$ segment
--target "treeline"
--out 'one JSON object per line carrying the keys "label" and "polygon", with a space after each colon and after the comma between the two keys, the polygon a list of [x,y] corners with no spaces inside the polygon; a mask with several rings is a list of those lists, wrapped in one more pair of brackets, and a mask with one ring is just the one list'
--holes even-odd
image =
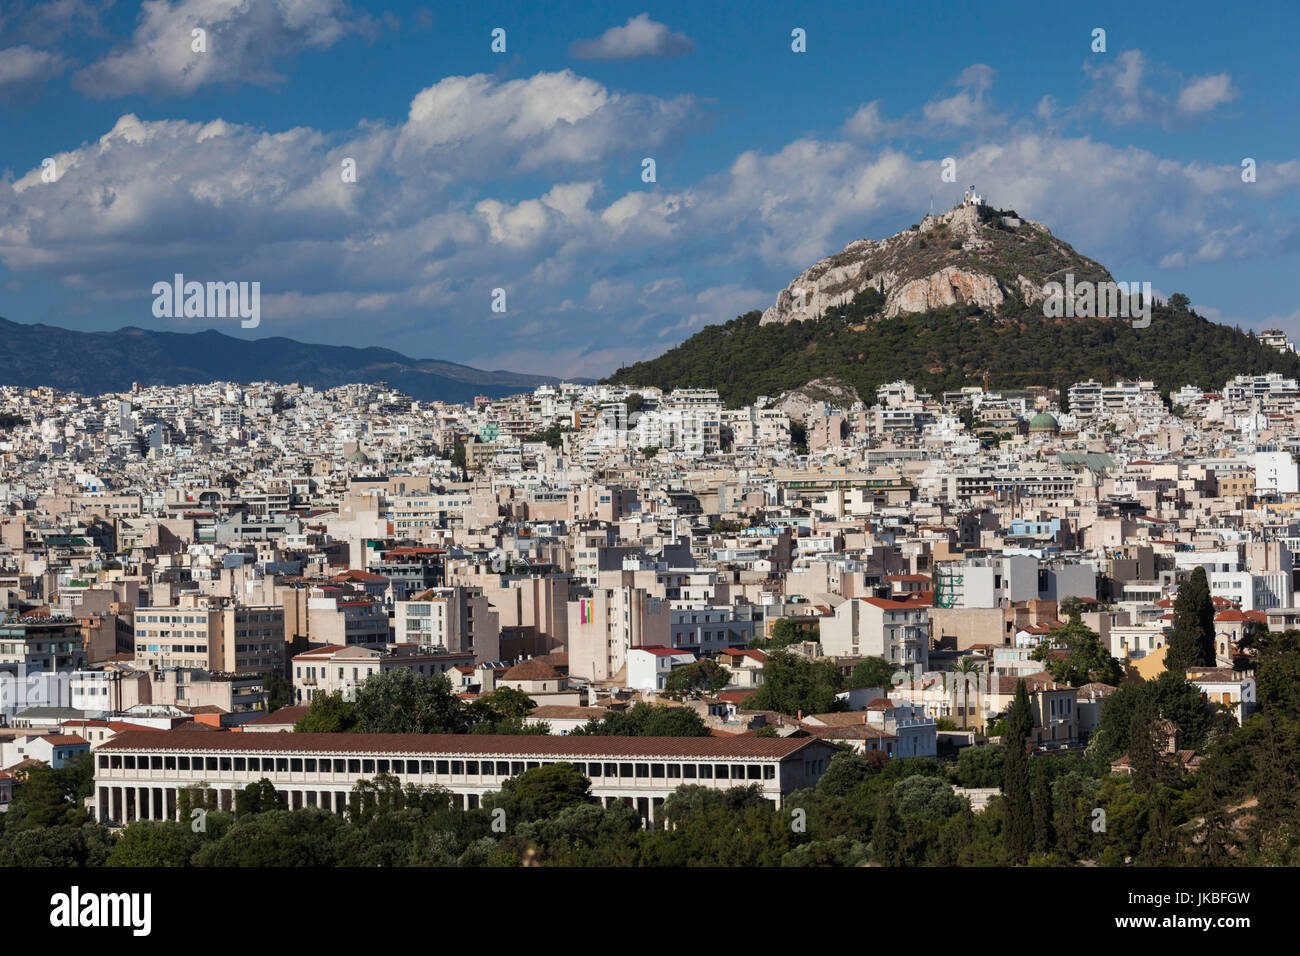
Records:
{"label": "treeline", "polygon": [[[295,725],[295,732],[312,733],[463,734],[550,734],[549,723],[524,721],[537,704],[523,692],[506,686],[468,702],[456,696],[446,675],[420,675],[404,668],[370,675],[358,688],[353,701],[345,700],[339,692],[315,695],[306,713]],[[659,736],[709,736],[709,731],[699,714],[691,709],[654,706],[639,702],[628,710],[609,713],[569,732],[578,735]]]}
{"label": "treeline", "polygon": [[1021,388],[1036,385],[1066,390],[1074,383],[1091,378],[1105,383],[1132,378],[1152,379],[1162,395],[1187,384],[1218,390],[1232,375],[1274,372],[1300,378],[1300,357],[1279,352],[1239,329],[1212,323],[1193,312],[1157,304],[1149,328],[1135,329],[1125,320],[1083,319],[1046,319],[1030,310],[997,317],[966,307],[886,319],[878,318],[879,299],[861,295],[840,312],[807,321],[760,326],[761,312],[753,311],[726,323],[708,327],[657,358],[620,368],[608,381],[634,386],[715,387],[730,407],[749,404],[759,395],[776,396],[818,378],[833,377],[853,386],[869,404],[879,386],[902,378],[933,394],[983,384],[986,370],[990,387]]}
{"label": "treeline", "polygon": [[[210,792],[200,788],[181,793],[179,822],[135,822],[116,835],[90,821],[83,802],[94,791],[88,756],[61,770],[33,768],[0,821],[0,865],[115,866],[439,866],[596,865],[624,866],[991,865],[1300,865],[1300,631],[1252,636],[1259,710],[1240,727],[1210,709],[1180,675],[1169,672],[1158,681],[1123,684],[1103,712],[1103,723],[1085,752],[1058,756],[1027,754],[1028,700],[1022,685],[1008,717],[1005,744],[966,748],[956,762],[839,753],[815,788],[793,793],[778,810],[753,787],[717,790],[687,785],[677,789],[657,812],[657,827],[648,831],[630,806],[601,807],[590,798],[590,781],[566,763],[536,768],[511,779],[473,810],[458,809],[445,789],[403,787],[391,776],[356,782],[347,819],[318,809],[286,810],[270,782],[263,781],[238,794],[234,814],[210,810]],[[1166,747],[1165,731],[1176,728],[1182,749],[1200,749],[1206,760],[1194,773]],[[1001,788],[981,813],[954,788]],[[1126,755],[1131,774],[1111,773],[1112,760]]]}

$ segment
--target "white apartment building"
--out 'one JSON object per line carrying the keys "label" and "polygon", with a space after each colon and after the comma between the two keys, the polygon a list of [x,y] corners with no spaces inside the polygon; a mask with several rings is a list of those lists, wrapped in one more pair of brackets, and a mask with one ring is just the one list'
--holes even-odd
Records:
{"label": "white apartment building", "polygon": [[695,655],[689,652],[679,651],[664,647],[633,647],[628,650],[627,659],[627,685],[636,690],[653,693],[663,690],[669,676],[674,668],[691,664],[696,660]]}
{"label": "white apartment building", "polygon": [[902,668],[912,669],[918,666],[923,671],[927,668],[930,639],[930,624],[927,606],[910,601],[899,601],[877,598],[852,598],[841,603],[830,618],[823,618],[820,627],[820,642],[825,655],[840,657],[866,656],[879,657]]}
{"label": "white apartment building", "polygon": [[458,586],[429,590],[394,604],[394,642],[399,643],[439,646],[450,652],[471,654],[477,661],[494,661],[500,659],[500,630],[498,614],[482,591],[476,588]]}
{"label": "white apartment building", "polygon": [[413,645],[393,645],[383,650],[371,647],[327,645],[295,656],[292,660],[292,676],[295,704],[307,705],[319,694],[340,693],[344,700],[355,700],[356,690],[372,675],[399,669],[406,669],[423,676],[443,674],[457,667],[472,667],[475,661],[473,653],[450,653]]}

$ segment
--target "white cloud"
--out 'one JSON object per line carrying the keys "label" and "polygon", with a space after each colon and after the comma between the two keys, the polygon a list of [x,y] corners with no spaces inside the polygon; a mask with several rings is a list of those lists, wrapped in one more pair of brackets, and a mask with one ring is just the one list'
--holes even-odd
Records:
{"label": "white cloud", "polygon": [[507,173],[590,167],[617,153],[661,146],[696,117],[700,109],[692,96],[682,96],[668,100],[650,96],[612,92],[599,83],[566,70],[507,81],[484,75],[447,78],[416,95],[395,146],[398,163],[422,165],[431,175],[448,182],[466,177],[477,179]]}
{"label": "white cloud", "polygon": [[1183,82],[1174,71],[1148,61],[1141,51],[1135,49],[1121,52],[1113,60],[1097,63],[1086,61],[1083,68],[1093,85],[1081,102],[1081,109],[1099,114],[1114,124],[1151,123],[1166,126],[1202,118],[1220,106],[1237,98],[1238,94],[1228,73],[1199,76]]}
{"label": "white cloud", "polygon": [[1178,108],[1181,112],[1195,114],[1209,112],[1221,105],[1235,99],[1238,94],[1232,83],[1230,76],[1226,73],[1222,73],[1195,78],[1182,88],[1178,98]]}
{"label": "white cloud", "polygon": [[[773,151],[746,150],[718,172],[683,186],[643,184],[633,170],[643,142],[669,143],[697,120],[695,101],[629,95],[566,71],[509,81],[485,76],[449,78],[416,95],[404,122],[364,122],[338,135],[304,127],[267,132],[229,121],[144,120],[128,113],[100,138],[56,155],[60,181],[43,184],[38,167],[0,182],[0,260],[12,273],[30,272],[75,290],[76,301],[136,302],[139,311],[117,310],[124,323],[150,324],[151,283],[180,271],[197,278],[263,281],[263,333],[356,341],[357,323],[411,355],[441,354],[476,364],[594,375],[656,352],[700,327],[767,304],[796,273],[856,238],[886,236],[922,219],[932,193],[937,209],[953,205],[971,181],[994,203],[1050,225],[1055,234],[1129,281],[1156,269],[1268,253],[1285,241],[1286,222],[1270,218],[1278,197],[1300,192],[1300,162],[1260,165],[1259,181],[1244,191],[1238,166],[1189,163],[1054,130],[1020,128],[928,150],[901,151],[864,135],[886,122],[873,102],[858,128],[846,122],[842,138],[801,138]],[[973,101],[986,95],[992,74],[976,70],[957,78]],[[945,154],[956,157],[962,185],[938,183],[937,163]],[[343,157],[356,159],[358,182],[345,185],[339,174]],[[490,313],[491,289],[508,291],[507,314]],[[899,124],[928,128],[923,111]]]}
{"label": "white cloud", "polygon": [[875,100],[861,106],[844,124],[843,131],[849,137],[866,142],[876,140],[885,136],[887,132],[887,125],[880,111],[880,100]]}
{"label": "white cloud", "polygon": [[672,32],[666,25],[650,19],[648,13],[642,13],[630,19],[624,26],[611,28],[595,39],[575,42],[570,47],[570,54],[581,59],[614,61],[644,58],[672,58],[693,53],[694,41],[684,34]]}
{"label": "white cloud", "polygon": [[46,81],[63,72],[68,64],[61,54],[38,49],[25,45],[20,45],[0,50],[0,95],[18,87]]}
{"label": "white cloud", "polygon": [[[303,51],[328,49],[351,33],[369,32],[373,27],[369,17],[354,15],[342,0],[144,0],[131,41],[74,75],[74,84],[89,97],[113,97],[136,93],[160,95],[186,95],[207,84],[273,85],[285,79],[274,68],[274,61]],[[195,52],[193,33],[197,28],[206,32],[206,52]]]}

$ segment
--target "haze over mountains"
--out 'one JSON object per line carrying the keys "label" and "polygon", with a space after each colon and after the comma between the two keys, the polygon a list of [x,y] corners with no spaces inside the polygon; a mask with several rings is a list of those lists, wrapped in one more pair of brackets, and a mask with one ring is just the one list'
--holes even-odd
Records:
{"label": "haze over mountains", "polygon": [[559,382],[558,378],[499,370],[488,371],[440,360],[411,358],[388,348],[362,348],[304,343],[281,336],[247,341],[212,330],[191,333],[152,331],[131,326],[110,332],[83,332],[40,324],[23,324],[0,318],[0,383],[30,387],[46,386],[88,394],[125,391],[135,382],[145,385],[199,384],[215,381],[298,383],[324,389],[352,383],[382,381],[420,401],[470,402],[477,395],[496,397],[530,390],[541,384]]}
{"label": "haze over mountains", "polygon": [[[1192,312],[1155,302],[1151,329],[1114,318],[1045,318],[1043,288],[1048,282],[1110,282],[1112,274],[1035,221],[978,202],[966,203],[883,240],[859,239],[796,276],[771,307],[705,329],[660,356],[617,371],[610,379],[627,385],[717,388],[729,403],[751,402],[759,395],[776,396],[819,379],[837,380],[868,399],[880,384],[902,378],[931,391],[983,384],[1004,389],[1038,385],[1063,388],[1085,379],[1150,378],[1165,392],[1186,384],[1218,389],[1233,374],[1271,372],[1300,377],[1300,358],[1278,352],[1242,330],[1213,323]],[[245,341],[216,331],[166,332],[129,327],[112,332],[85,332],[0,320],[6,348],[0,355],[0,383],[57,388],[91,394],[128,390],[131,385],[197,384],[216,380],[295,382],[320,388],[381,380],[421,401],[469,402],[477,395],[500,397],[562,380],[555,377],[475,368],[440,360],[411,358],[390,349],[311,344],[280,337]]]}

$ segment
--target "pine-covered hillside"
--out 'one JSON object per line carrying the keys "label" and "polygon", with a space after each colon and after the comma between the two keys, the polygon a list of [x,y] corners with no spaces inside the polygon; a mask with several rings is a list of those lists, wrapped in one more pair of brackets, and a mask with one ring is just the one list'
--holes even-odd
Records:
{"label": "pine-covered hillside", "polygon": [[1156,305],[1149,328],[1137,329],[1122,319],[1048,319],[1027,310],[1020,316],[998,317],[968,306],[886,319],[877,317],[882,298],[870,290],[859,295],[839,313],[803,322],[760,324],[761,312],[754,311],[726,323],[708,327],[657,358],[619,369],[608,380],[633,386],[716,387],[730,406],[750,403],[759,395],[775,396],[819,378],[840,378],[870,402],[878,385],[903,378],[932,393],[985,383],[990,387],[1019,388],[1035,385],[1062,388],[1089,378],[1104,382],[1136,378],[1153,380],[1162,395],[1187,383],[1216,390],[1235,374],[1277,372],[1300,378],[1300,359],[1262,344],[1250,333],[1208,321],[1194,312]]}

